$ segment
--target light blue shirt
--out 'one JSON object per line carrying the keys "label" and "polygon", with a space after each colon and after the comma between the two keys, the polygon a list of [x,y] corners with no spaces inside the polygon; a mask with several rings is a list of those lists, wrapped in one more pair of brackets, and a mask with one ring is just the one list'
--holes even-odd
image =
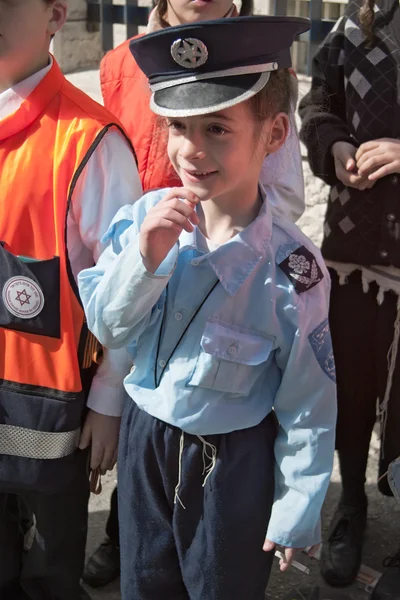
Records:
{"label": "light blue shirt", "polygon": [[336,386],[330,334],[327,322],[330,283],[329,276],[319,252],[294,224],[281,217],[273,217],[268,202],[264,201],[258,217],[240,233],[211,253],[200,231],[184,232],[155,274],[149,273],[143,265],[139,249],[139,229],[147,213],[169,190],[159,190],[147,194],[133,205],[122,208],[115,217],[105,238],[111,242],[95,266],[82,272],[79,277],[80,290],[90,330],[108,348],[128,347],[136,365],[125,379],[126,390],[140,408],[157,418],[194,435],[219,434],[256,426],[273,408],[281,425],[275,446],[276,468],[276,492],[267,538],[285,546],[302,547],[320,542],[320,512],[332,470],[336,413]]}

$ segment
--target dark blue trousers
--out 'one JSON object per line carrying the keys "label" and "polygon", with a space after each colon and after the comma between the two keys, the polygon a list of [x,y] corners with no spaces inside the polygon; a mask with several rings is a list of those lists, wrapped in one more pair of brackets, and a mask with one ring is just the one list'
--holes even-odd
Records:
{"label": "dark blue trousers", "polygon": [[[273,559],[273,552],[265,553],[262,549],[270,516],[274,493],[274,443],[277,428],[271,414],[256,427],[227,434],[206,436],[203,440],[164,423],[137,408],[133,401],[127,401],[123,415],[118,463],[122,600],[263,600]],[[213,465],[214,456],[215,466],[205,481],[206,476]]]}

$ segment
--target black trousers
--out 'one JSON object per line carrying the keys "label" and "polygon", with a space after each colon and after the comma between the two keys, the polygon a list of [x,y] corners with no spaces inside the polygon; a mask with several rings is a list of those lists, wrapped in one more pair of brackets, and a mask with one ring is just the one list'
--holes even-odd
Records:
{"label": "black trousers", "polygon": [[[365,476],[371,436],[377,417],[377,399],[384,400],[388,374],[388,353],[393,340],[398,298],[393,292],[386,292],[382,306],[377,303],[378,286],[374,283],[370,285],[368,293],[363,292],[360,272],[353,273],[345,285],[340,285],[336,273],[331,270],[332,284],[330,322],[337,373],[338,399],[337,446],[339,456],[343,487],[343,501],[349,504],[360,505],[365,503]],[[386,473],[389,463],[400,455],[400,353],[399,351],[390,397],[386,430],[384,441],[381,445],[379,475]],[[385,476],[379,483],[379,490],[386,495],[392,495]]]}
{"label": "black trousers", "polygon": [[115,546],[119,546],[119,529],[118,506],[118,491],[116,486],[111,495],[110,510],[109,516],[106,525],[106,533],[108,537]]}
{"label": "black trousers", "polygon": [[[250,429],[219,435],[206,436],[206,440],[216,448],[216,465],[204,485],[203,458],[209,464],[212,451],[196,436],[185,434],[138,409],[132,400],[128,400],[123,414],[118,462],[119,468],[119,497],[122,600],[263,600],[273,558],[273,552],[265,553],[262,549],[270,516],[274,493],[274,446],[276,427],[271,414],[259,425]],[[178,493],[179,499],[174,495],[179,480]]]}
{"label": "black trousers", "polygon": [[[84,566],[88,510],[89,489],[87,467],[87,452],[76,451],[76,482],[63,493],[49,494],[30,492],[4,493],[0,494],[0,600],[80,600],[80,580]],[[36,532],[29,551],[24,550],[24,535],[34,520],[36,524]]]}

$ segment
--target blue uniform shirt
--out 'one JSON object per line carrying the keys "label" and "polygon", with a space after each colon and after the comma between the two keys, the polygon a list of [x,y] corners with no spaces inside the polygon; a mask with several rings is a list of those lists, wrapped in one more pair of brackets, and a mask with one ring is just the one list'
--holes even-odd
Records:
{"label": "blue uniform shirt", "polygon": [[135,365],[125,379],[126,390],[140,408],[152,415],[191,434],[202,435],[224,433],[255,426],[274,408],[280,424],[275,450],[276,464],[276,493],[267,537],[279,544],[301,548],[320,541],[320,511],[329,482],[333,462],[336,403],[335,373],[328,322],[329,276],[319,252],[297,227],[285,219],[272,216],[268,202],[264,201],[258,217],[240,233],[211,253],[200,231],[184,232],[154,275],[143,266],[139,249],[139,229],[147,213],[169,190],[159,190],[147,194],[133,205],[122,208],[113,220],[106,237],[111,242],[95,266],[82,272],[79,277],[80,289],[89,327],[102,344],[110,348],[128,347]]}

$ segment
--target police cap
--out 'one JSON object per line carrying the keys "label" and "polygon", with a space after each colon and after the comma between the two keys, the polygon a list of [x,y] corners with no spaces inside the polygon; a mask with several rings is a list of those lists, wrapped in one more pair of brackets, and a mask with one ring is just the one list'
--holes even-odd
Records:
{"label": "police cap", "polygon": [[138,65],[148,78],[152,95],[150,105],[155,114],[170,117],[182,117],[206,114],[227,108],[244,101],[258,93],[267,83],[271,72],[291,66],[290,50],[296,36],[308,30],[310,23],[306,18],[253,16],[230,18],[188,24],[176,27],[171,27],[131,40],[130,49]]}

